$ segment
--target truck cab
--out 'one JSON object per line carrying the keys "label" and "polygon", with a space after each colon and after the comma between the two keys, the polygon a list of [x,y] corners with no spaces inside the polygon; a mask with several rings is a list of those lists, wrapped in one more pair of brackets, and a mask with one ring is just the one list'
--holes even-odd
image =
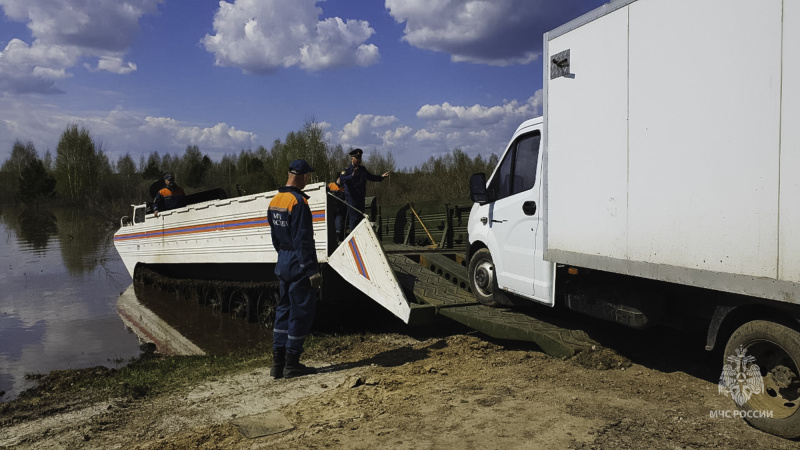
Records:
{"label": "truck cab", "polygon": [[[507,305],[512,303],[506,293],[552,306],[554,297],[555,265],[544,260],[544,214],[543,145],[543,121],[540,117],[525,121],[519,126],[487,183],[485,174],[474,174],[470,181],[470,191],[474,203],[469,217],[468,230],[470,240],[468,251],[470,285],[478,300],[487,305]],[[495,259],[493,255],[503,255]]]}

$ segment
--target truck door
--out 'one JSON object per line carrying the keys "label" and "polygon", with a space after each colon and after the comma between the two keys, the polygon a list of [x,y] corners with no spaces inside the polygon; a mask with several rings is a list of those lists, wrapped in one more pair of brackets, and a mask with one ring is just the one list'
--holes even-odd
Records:
{"label": "truck door", "polygon": [[543,222],[539,219],[542,203],[542,188],[540,154],[541,134],[540,129],[520,136],[512,143],[489,183],[488,189],[496,193],[496,200],[489,210],[490,245],[496,248],[490,250],[493,256],[498,284],[500,288],[519,295],[552,305],[553,299],[554,265],[543,260]]}

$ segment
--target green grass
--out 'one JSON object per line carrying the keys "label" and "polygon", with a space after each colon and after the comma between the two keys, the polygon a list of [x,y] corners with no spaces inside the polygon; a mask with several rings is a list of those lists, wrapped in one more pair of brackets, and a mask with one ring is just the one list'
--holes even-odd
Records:
{"label": "green grass", "polygon": [[119,370],[112,377],[86,380],[86,388],[107,393],[108,397],[127,397],[136,398],[184,389],[215,378],[271,365],[272,361],[271,352],[264,350],[220,356],[181,356],[148,358],[140,359]]}
{"label": "green grass", "polygon": [[235,374],[272,365],[271,349],[265,345],[245,351],[224,355],[188,356],[144,356],[119,369],[112,369],[101,366],[83,369],[53,371],[46,375],[30,374],[25,377],[37,381],[37,386],[22,393],[16,400],[0,403],[0,426],[21,419],[50,414],[68,407],[117,398],[132,400],[166,393],[179,392],[206,381],[211,381],[223,376]]}
{"label": "green grass", "polygon": [[[271,366],[272,362],[271,346],[264,345],[257,348],[238,353],[218,356],[181,356],[141,358],[118,370],[109,377],[90,377],[75,384],[78,389],[88,389],[104,392],[107,398],[118,397],[138,398],[178,390],[220,377]],[[311,356],[336,354],[346,350],[363,341],[364,337],[360,334],[323,334],[310,336],[306,342],[306,353]]]}
{"label": "green grass", "polygon": [[[0,403],[0,425],[11,423],[18,420],[51,414],[69,407],[108,400],[114,398],[132,400],[184,391],[203,382],[214,381],[222,377],[272,366],[271,346],[266,342],[258,347],[227,355],[175,356],[145,355],[118,369],[100,366],[92,368],[53,371],[46,375],[30,374],[26,377],[37,381],[37,386],[22,393],[16,400]],[[311,358],[332,355],[347,351],[366,339],[362,333],[340,334],[322,334],[310,336],[305,345],[307,356]]]}

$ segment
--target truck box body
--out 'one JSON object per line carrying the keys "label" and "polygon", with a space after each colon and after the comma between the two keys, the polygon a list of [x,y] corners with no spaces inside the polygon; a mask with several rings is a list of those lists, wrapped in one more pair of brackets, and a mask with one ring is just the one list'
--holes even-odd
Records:
{"label": "truck box body", "polygon": [[669,325],[687,331],[705,327],[707,351],[724,346],[719,393],[728,396],[751,388],[752,397],[734,399],[735,407],[756,428],[785,438],[800,439],[800,119],[800,2],[787,0],[615,0],[544,35],[544,117],[530,119],[519,125],[490,177],[478,172],[470,178],[470,195],[474,203],[469,218],[469,282],[475,299],[484,305],[515,307],[523,298],[638,329]]}
{"label": "truck box body", "polygon": [[800,2],[775,0],[752,2],[737,0],[625,0],[612,2],[545,35],[544,137],[545,159],[545,258],[550,261],[790,302],[800,303],[800,118]]}

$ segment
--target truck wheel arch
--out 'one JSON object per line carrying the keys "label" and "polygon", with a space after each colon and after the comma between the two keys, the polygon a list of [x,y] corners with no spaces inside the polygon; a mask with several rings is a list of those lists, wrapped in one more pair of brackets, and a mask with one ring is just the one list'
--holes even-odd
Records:
{"label": "truck wheel arch", "polygon": [[474,255],[477,251],[483,248],[488,248],[483,242],[479,241],[475,241],[469,245],[467,249],[466,260],[466,265],[469,266],[469,263]]}
{"label": "truck wheel arch", "polygon": [[[705,349],[709,351],[720,348],[724,348],[727,341],[738,327],[747,322],[754,320],[760,320],[771,321],[795,328],[800,327],[800,319],[795,315],[781,309],[762,304],[746,304],[742,305],[717,305],[709,324]],[[722,345],[718,346],[721,341]]]}

